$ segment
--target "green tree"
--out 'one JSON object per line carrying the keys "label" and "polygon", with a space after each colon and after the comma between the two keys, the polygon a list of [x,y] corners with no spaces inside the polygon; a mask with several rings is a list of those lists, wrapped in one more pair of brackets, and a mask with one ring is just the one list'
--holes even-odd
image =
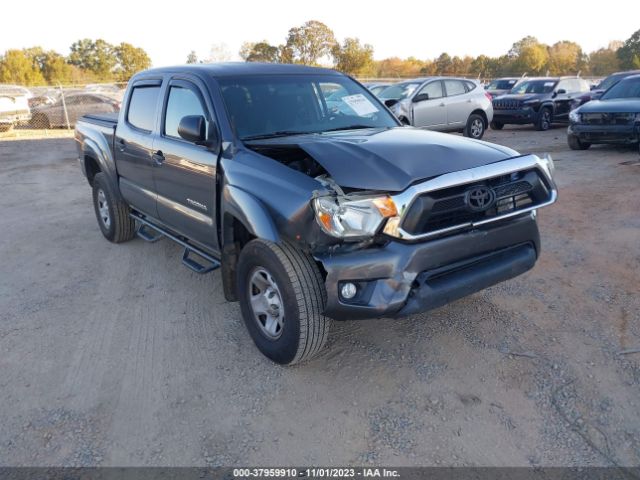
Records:
{"label": "green tree", "polygon": [[186,62],[188,64],[194,64],[198,63],[198,59],[195,51],[193,50],[188,54]]}
{"label": "green tree", "polygon": [[512,60],[511,66],[514,72],[518,74],[528,73],[529,74],[538,74],[545,70],[549,61],[549,52],[547,46],[539,43],[529,44],[522,47],[518,56]]}
{"label": "green tree", "polygon": [[280,62],[280,48],[269,44],[266,40],[259,42],[245,42],[242,46],[239,53],[244,60],[248,62],[255,62],[278,63]]}
{"label": "green tree", "polygon": [[620,61],[615,51],[609,48],[602,48],[589,54],[589,65],[590,73],[594,75],[601,76],[607,75],[616,71],[620,70]]}
{"label": "green tree", "polygon": [[6,51],[4,56],[0,57],[0,83],[6,83],[30,86],[35,85],[41,85],[45,83],[44,77],[38,68],[34,63],[33,58],[28,55],[24,50],[19,50],[15,49]]}
{"label": "green tree", "polygon": [[624,42],[624,45],[617,50],[617,55],[620,61],[621,67],[625,69],[629,69],[640,68],[640,30],[637,30],[631,37]]}
{"label": "green tree", "polygon": [[69,63],[83,69],[93,72],[99,80],[111,80],[117,61],[114,51],[114,46],[101,39],[94,40],[88,39],[83,39],[75,42],[70,47],[71,53],[68,59]]}
{"label": "green tree", "polygon": [[521,39],[513,44],[511,48],[507,54],[511,59],[515,59],[521,55],[523,49],[530,46],[535,45],[540,45],[540,43],[536,37],[532,36],[526,36]]}
{"label": "green tree", "polygon": [[70,64],[68,64],[63,56],[54,51],[47,51],[42,56],[42,62],[41,71],[48,84],[56,85],[59,84],[66,85],[72,83],[74,75],[73,68]]}
{"label": "green tree", "polygon": [[435,61],[436,69],[436,73],[440,75],[448,74],[451,72],[453,64],[451,57],[446,53],[442,53]]}
{"label": "green tree", "polygon": [[295,63],[299,63],[307,65],[317,65],[320,59],[331,54],[334,47],[337,44],[333,31],[322,22],[311,20],[299,27],[294,27],[289,30],[285,47],[283,53]]}
{"label": "green tree", "polygon": [[332,53],[336,69],[348,74],[355,75],[367,75],[371,74],[373,67],[373,47],[368,44],[361,45],[359,38],[346,38],[341,45],[337,43],[333,48]]}
{"label": "green tree", "polygon": [[583,68],[584,64],[583,53],[581,48],[577,43],[565,40],[557,42],[549,48],[548,69],[552,75],[558,75],[575,74]]}
{"label": "green tree", "polygon": [[492,62],[491,58],[485,55],[480,55],[471,61],[470,68],[470,73],[477,75],[484,78],[490,77],[495,75],[495,73]]}
{"label": "green tree", "polygon": [[142,48],[136,47],[126,42],[122,42],[118,46],[114,48],[114,52],[117,63],[115,71],[118,80],[124,82],[128,81],[135,73],[146,69],[151,66],[151,60],[147,53]]}

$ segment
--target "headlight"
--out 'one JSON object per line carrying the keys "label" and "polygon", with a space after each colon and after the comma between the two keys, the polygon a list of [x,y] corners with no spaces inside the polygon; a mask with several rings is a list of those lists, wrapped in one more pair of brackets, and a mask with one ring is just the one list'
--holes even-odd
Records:
{"label": "headlight", "polygon": [[575,110],[574,110],[569,113],[569,120],[573,123],[579,123],[580,121],[580,113]]}
{"label": "headlight", "polygon": [[316,219],[323,231],[332,236],[339,238],[358,238],[374,236],[385,218],[397,216],[397,209],[392,199],[388,196],[361,198],[354,198],[326,196],[314,199],[313,203]]}

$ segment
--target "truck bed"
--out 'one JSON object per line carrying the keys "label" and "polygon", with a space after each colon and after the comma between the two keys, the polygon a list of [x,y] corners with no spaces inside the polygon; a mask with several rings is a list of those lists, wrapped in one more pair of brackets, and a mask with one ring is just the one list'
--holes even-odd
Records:
{"label": "truck bed", "polygon": [[108,127],[113,129],[117,124],[119,112],[113,112],[111,113],[89,114],[82,116],[81,120],[87,122],[85,123],[90,123]]}

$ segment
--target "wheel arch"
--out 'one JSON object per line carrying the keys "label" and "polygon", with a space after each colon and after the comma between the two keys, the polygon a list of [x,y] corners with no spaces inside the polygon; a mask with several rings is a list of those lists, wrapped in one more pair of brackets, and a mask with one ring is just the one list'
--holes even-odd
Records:
{"label": "wheel arch", "polygon": [[243,247],[251,240],[257,238],[277,243],[281,240],[274,222],[264,204],[258,199],[249,193],[237,187],[226,185],[223,189],[222,195],[221,232],[221,255],[222,259],[221,266],[224,294],[227,301],[238,301],[235,281],[238,258]]}

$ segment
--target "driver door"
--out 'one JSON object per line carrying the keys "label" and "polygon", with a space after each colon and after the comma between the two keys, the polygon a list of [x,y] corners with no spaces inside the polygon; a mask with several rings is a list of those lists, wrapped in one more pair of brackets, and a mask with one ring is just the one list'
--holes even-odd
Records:
{"label": "driver door", "polygon": [[428,99],[412,103],[413,113],[413,126],[432,129],[436,130],[446,128],[447,114],[444,98],[443,86],[441,80],[436,80],[425,85],[411,98],[415,98],[421,94],[428,94]]}

